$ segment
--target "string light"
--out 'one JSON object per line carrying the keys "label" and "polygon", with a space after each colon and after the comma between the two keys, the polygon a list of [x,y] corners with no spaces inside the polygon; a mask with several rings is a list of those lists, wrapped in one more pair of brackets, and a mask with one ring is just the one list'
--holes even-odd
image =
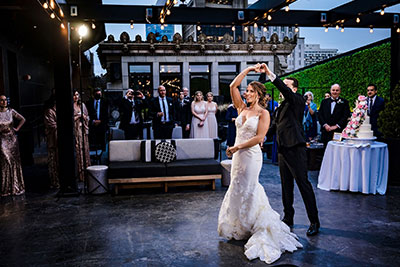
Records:
{"label": "string light", "polygon": [[201,26],[199,24],[197,27],[197,31],[201,31]]}
{"label": "string light", "polygon": [[296,34],[299,30],[299,29],[296,25],[295,30]]}
{"label": "string light", "polygon": [[53,13],[51,13],[50,16],[53,20],[55,18],[55,14]]}
{"label": "string light", "polygon": [[133,22],[131,22],[130,27],[132,29],[134,29],[134,25]]}
{"label": "string light", "polygon": [[335,29],[336,28],[337,31],[339,29],[339,25],[336,25]]}
{"label": "string light", "polygon": [[54,0],[50,0],[50,5],[53,10],[55,7],[55,5]]}
{"label": "string light", "polygon": [[397,33],[400,33],[400,28],[397,28]]}
{"label": "string light", "polygon": [[91,26],[93,30],[96,28],[96,25],[92,22]]}
{"label": "string light", "polygon": [[289,10],[289,6],[288,4],[285,8],[285,11],[288,12]]}
{"label": "string light", "polygon": [[254,23],[253,27],[256,28],[258,27],[257,23]]}
{"label": "string light", "polygon": [[178,4],[178,0],[175,0],[173,1],[174,5]]}
{"label": "string light", "polygon": [[385,14],[384,9],[383,7],[380,12],[380,15],[384,15]]}
{"label": "string light", "polygon": [[64,23],[61,23],[60,26],[62,29],[65,29],[65,27]]}
{"label": "string light", "polygon": [[233,24],[232,29],[233,33],[235,30],[235,26]]}
{"label": "string light", "polygon": [[161,24],[164,24],[165,20],[164,22],[164,18],[161,18],[160,20]]}
{"label": "string light", "polygon": [[43,8],[46,9],[48,8],[48,3],[46,2],[43,3]]}
{"label": "string light", "polygon": [[372,33],[373,33],[373,27],[371,25],[369,32]]}
{"label": "string light", "polygon": [[244,28],[245,33],[246,32],[248,31],[248,27],[246,25]]}
{"label": "string light", "polygon": [[164,25],[162,24],[160,28],[162,29],[160,30],[164,30]]}
{"label": "string light", "polygon": [[325,27],[325,32],[328,32],[328,27]]}
{"label": "string light", "polygon": [[170,15],[171,13],[172,12],[168,9],[166,12],[166,15]]}
{"label": "string light", "polygon": [[356,18],[356,23],[360,23],[360,21],[361,21],[359,17]]}
{"label": "string light", "polygon": [[268,30],[266,26],[264,26],[263,29],[264,32],[268,32],[266,31]]}
{"label": "string light", "polygon": [[272,16],[270,15],[268,15],[267,18],[269,21],[272,20]]}
{"label": "string light", "polygon": [[344,32],[344,27],[342,25],[341,32]]}
{"label": "string light", "polygon": [[61,8],[60,8],[59,12],[60,10],[60,16],[63,17],[64,17],[64,14]]}

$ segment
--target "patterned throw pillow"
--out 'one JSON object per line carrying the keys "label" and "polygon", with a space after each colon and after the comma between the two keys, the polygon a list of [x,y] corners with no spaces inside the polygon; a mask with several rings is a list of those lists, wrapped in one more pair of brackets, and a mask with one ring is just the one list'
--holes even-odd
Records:
{"label": "patterned throw pillow", "polygon": [[176,158],[176,150],[173,144],[166,142],[162,142],[155,146],[155,157],[158,162],[164,163],[168,163],[174,161]]}

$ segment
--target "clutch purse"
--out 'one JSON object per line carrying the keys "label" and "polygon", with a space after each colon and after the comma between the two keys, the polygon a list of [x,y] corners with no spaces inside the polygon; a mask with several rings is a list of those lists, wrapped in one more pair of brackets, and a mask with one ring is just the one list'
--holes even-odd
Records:
{"label": "clutch purse", "polygon": [[198,123],[198,127],[203,127],[204,125],[205,124]]}

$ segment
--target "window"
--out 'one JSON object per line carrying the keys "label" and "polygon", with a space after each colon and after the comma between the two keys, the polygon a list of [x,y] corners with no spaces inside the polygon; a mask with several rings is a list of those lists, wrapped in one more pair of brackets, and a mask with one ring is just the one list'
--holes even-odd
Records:
{"label": "window", "polygon": [[230,88],[229,86],[230,84],[239,72],[238,63],[228,64],[222,64],[222,63],[218,65],[219,79],[219,96],[217,101],[220,103],[231,103]]}
{"label": "window", "polygon": [[179,64],[160,64],[160,84],[163,85],[166,89],[168,97],[169,96],[174,97],[172,98],[177,98],[180,90],[181,90],[182,86],[182,80],[181,65]]}
{"label": "window", "polygon": [[[253,81],[258,81],[260,76],[260,73],[257,73],[251,72],[246,76],[247,78],[247,84],[248,84]],[[259,62],[247,62],[247,67],[249,67],[253,66]],[[268,62],[264,62],[267,64],[268,66]]]}
{"label": "window", "polygon": [[136,63],[134,64],[130,64],[128,65],[129,75],[129,88],[142,91],[145,95],[150,96],[154,95],[153,94],[152,77],[153,79],[152,70],[152,65],[143,63],[144,64]]}
{"label": "window", "polygon": [[211,84],[210,69],[210,65],[208,64],[196,64],[192,63],[194,64],[189,64],[190,80],[190,91],[192,94],[197,91],[202,91],[204,96],[209,92],[211,91]]}

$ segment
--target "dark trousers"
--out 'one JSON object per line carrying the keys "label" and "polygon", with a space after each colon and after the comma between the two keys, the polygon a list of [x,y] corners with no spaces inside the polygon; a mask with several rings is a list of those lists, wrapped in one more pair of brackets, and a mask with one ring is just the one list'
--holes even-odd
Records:
{"label": "dark trousers", "polygon": [[172,133],[174,126],[175,125],[171,122],[166,122],[168,123],[162,123],[155,126],[153,126],[154,136],[155,139],[172,139]]}
{"label": "dark trousers", "polygon": [[294,203],[294,181],[295,179],[304,202],[308,217],[311,223],[319,222],[315,196],[313,190],[312,186],[308,179],[307,170],[307,160],[306,149],[304,145],[289,148],[279,147],[278,158],[281,178],[282,192],[282,197],[284,209],[284,217],[289,220],[293,220],[294,214],[293,201]]}
{"label": "dark trousers", "polygon": [[125,136],[125,140],[131,140],[142,139],[143,137],[143,133],[142,126],[139,122],[138,124],[128,124],[128,125],[124,127]]}
{"label": "dark trousers", "polygon": [[101,147],[102,150],[105,150],[106,138],[106,128],[101,125],[97,126],[94,126],[94,125],[89,128],[89,141],[90,145],[92,148],[96,147]]}

